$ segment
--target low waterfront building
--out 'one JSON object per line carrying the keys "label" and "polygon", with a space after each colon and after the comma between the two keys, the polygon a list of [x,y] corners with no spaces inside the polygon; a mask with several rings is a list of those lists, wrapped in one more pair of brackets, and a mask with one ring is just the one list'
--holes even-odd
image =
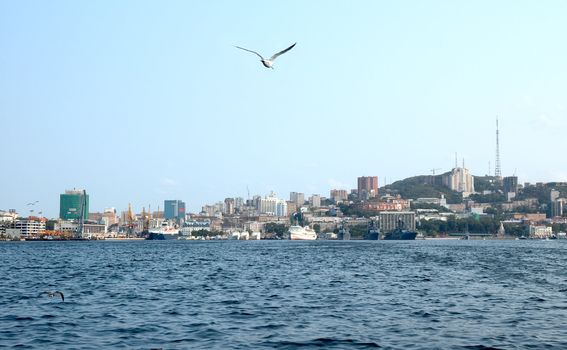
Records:
{"label": "low waterfront building", "polygon": [[205,231],[211,231],[211,222],[207,220],[203,221],[191,220],[184,223],[180,230],[181,234],[184,235],[188,236],[192,234],[193,233],[191,232],[204,230]]}
{"label": "low waterfront building", "polygon": [[384,233],[394,230],[399,227],[399,222],[403,223],[403,228],[408,230],[415,231],[416,226],[415,213],[413,212],[380,212],[378,216],[379,220],[380,228],[381,232]]}
{"label": "low waterfront building", "polygon": [[14,240],[19,240],[21,237],[21,231],[20,229],[8,228],[2,233],[6,238]]}
{"label": "low waterfront building", "polygon": [[58,232],[63,233],[73,234],[77,231],[78,225],[76,222],[67,220],[59,220],[55,223],[54,228],[54,230]]}
{"label": "low waterfront building", "polygon": [[107,230],[107,226],[104,224],[90,223],[87,223],[83,224],[83,237],[88,238],[102,239],[106,236]]}
{"label": "low waterfront building", "polygon": [[44,233],[46,228],[46,223],[47,219],[43,218],[29,217],[28,219],[24,219],[16,220],[14,224],[14,229],[20,230],[21,235],[23,238],[32,237],[38,237]]}
{"label": "low waterfront building", "polygon": [[325,216],[321,216],[315,217],[315,216],[310,219],[310,224],[313,225],[319,225],[321,231],[330,231],[334,230],[337,226],[342,220],[343,219],[339,217]]}
{"label": "low waterfront building", "polygon": [[530,225],[529,228],[529,236],[530,238],[539,239],[551,238],[552,236],[552,227],[544,226],[540,226]]}

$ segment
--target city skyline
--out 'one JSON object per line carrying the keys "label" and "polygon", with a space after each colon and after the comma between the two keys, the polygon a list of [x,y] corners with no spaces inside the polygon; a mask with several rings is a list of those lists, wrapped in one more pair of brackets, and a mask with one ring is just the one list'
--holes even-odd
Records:
{"label": "city skyline", "polygon": [[[328,195],[330,189],[356,189],[356,177],[366,174],[378,176],[381,185],[416,175],[430,175],[430,169],[451,170],[456,151],[473,175],[483,175],[495,167],[495,120],[498,116],[501,169],[503,177],[516,174],[521,182],[567,181],[567,167],[557,159],[567,125],[567,106],[563,96],[567,88],[567,49],[562,45],[567,4],[559,1],[538,3],[506,1],[464,4],[445,1],[404,4],[392,3],[288,2],[267,7],[227,2],[207,4],[102,1],[95,3],[0,2],[0,113],[4,131],[0,143],[4,152],[0,209],[28,212],[27,202],[39,201],[34,209],[50,217],[57,217],[59,193],[70,188],[86,188],[93,211],[109,207],[126,208],[129,202],[157,207],[165,199],[182,199],[190,212],[223,199],[273,191],[283,198],[292,191]],[[274,70],[267,70],[232,45],[254,48],[261,52],[274,52],[296,41],[294,49],[277,60]]]}

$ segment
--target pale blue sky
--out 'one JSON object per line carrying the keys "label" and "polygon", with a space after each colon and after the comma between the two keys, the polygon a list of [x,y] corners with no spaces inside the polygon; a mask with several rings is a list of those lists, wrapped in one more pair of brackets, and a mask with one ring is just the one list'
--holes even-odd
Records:
{"label": "pale blue sky", "polygon": [[[502,170],[504,175],[518,174],[520,182],[567,180],[567,163],[564,158],[567,123],[567,1],[270,1],[0,1],[0,6],[0,107],[2,159],[0,209],[15,208],[26,215],[26,203],[37,199],[46,216],[58,216],[59,194],[70,188],[85,188],[91,197],[91,212],[112,206],[124,211],[130,201],[137,212],[142,206],[163,207],[163,199],[183,199],[194,212],[203,205],[232,196],[246,197],[246,190],[263,195],[272,190],[285,199],[291,191],[328,195],[330,188],[355,188],[357,175],[378,175],[381,184],[429,172],[431,168],[451,169],[456,151],[473,174],[484,175],[495,159],[495,116],[500,117]],[[276,60],[275,71],[263,68],[255,55],[233,48],[236,44],[270,55],[296,42],[298,46]]]}

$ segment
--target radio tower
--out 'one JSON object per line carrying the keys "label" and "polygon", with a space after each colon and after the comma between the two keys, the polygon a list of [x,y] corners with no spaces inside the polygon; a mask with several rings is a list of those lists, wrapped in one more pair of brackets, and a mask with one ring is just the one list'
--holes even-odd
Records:
{"label": "radio tower", "polygon": [[496,117],[496,153],[495,172],[495,177],[500,178],[501,178],[501,166],[500,162],[499,145],[499,134],[498,117]]}

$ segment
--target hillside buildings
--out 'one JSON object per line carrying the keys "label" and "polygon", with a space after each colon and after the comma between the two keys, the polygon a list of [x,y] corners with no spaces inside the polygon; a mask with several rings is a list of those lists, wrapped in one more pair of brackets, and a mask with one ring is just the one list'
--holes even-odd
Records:
{"label": "hillside buildings", "polygon": [[470,173],[468,169],[463,167],[457,167],[453,168],[451,172],[442,175],[442,181],[443,185],[449,188],[454,191],[462,193],[464,198],[475,192],[474,185],[474,177]]}
{"label": "hillside buildings", "polygon": [[298,208],[299,208],[304,205],[305,201],[305,197],[304,193],[292,192],[290,192],[290,202],[294,202]]}
{"label": "hillside buildings", "polygon": [[235,199],[233,198],[225,198],[224,203],[223,213],[227,215],[234,215],[236,210]]}
{"label": "hillside buildings", "polygon": [[321,207],[321,196],[317,194],[313,194],[310,199],[310,206],[314,208],[317,208]]}
{"label": "hillside buildings", "polygon": [[508,193],[512,193],[516,194],[518,189],[518,178],[515,176],[511,176],[507,177],[503,177],[503,184],[504,192],[506,195]]}
{"label": "hillside buildings", "polygon": [[330,199],[336,203],[338,204],[339,203],[346,202],[348,199],[348,194],[347,190],[339,189],[332,189],[330,192]]}
{"label": "hillside buildings", "polygon": [[359,199],[364,200],[370,199],[378,196],[378,176],[364,176],[358,177],[358,181],[357,191]]}
{"label": "hillside buildings", "polygon": [[265,214],[281,217],[287,216],[287,203],[285,200],[277,198],[275,193],[271,192],[270,194],[260,199],[258,205],[257,209],[258,209],[260,213]]}

